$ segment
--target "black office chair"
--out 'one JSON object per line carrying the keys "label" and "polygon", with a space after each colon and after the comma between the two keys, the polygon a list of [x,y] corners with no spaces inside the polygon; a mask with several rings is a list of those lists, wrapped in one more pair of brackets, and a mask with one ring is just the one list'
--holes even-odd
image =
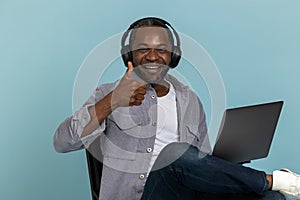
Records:
{"label": "black office chair", "polygon": [[101,163],[103,157],[100,146],[100,139],[98,138],[94,140],[94,141],[89,147],[86,151],[86,156],[87,160],[88,168],[90,183],[92,198],[92,200],[97,200],[99,199],[100,185],[102,173],[103,164]]}

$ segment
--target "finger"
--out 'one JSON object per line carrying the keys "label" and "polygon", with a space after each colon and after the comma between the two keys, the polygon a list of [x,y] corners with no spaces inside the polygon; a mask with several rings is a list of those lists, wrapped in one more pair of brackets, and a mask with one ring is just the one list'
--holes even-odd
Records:
{"label": "finger", "polygon": [[132,96],[129,100],[129,106],[133,106],[135,101],[135,100]]}
{"label": "finger", "polygon": [[130,92],[135,92],[140,86],[140,84],[138,82],[134,81],[132,81],[128,88],[130,89]]}
{"label": "finger", "polygon": [[143,95],[147,94],[146,93],[146,89],[142,88],[139,88],[135,90],[135,93]]}
{"label": "finger", "polygon": [[129,80],[131,81],[129,87],[127,88],[129,88],[131,92],[136,92],[138,90],[145,90],[146,92],[146,87],[143,85],[145,84],[138,81]]}
{"label": "finger", "polygon": [[142,95],[138,94],[133,97],[137,100],[144,100],[144,95]]}
{"label": "finger", "polygon": [[135,99],[131,104],[131,106],[140,106],[142,104],[142,100],[139,100]]}
{"label": "finger", "polygon": [[128,61],[128,66],[127,64],[128,68],[125,74],[126,79],[129,79],[127,80],[131,79],[131,75],[133,70],[133,65],[131,61]]}
{"label": "finger", "polygon": [[147,88],[147,84],[143,83],[142,84],[141,86],[140,84],[140,88],[145,89]]}
{"label": "finger", "polygon": [[140,100],[136,100],[134,103],[135,106],[140,106],[142,103],[142,101]]}

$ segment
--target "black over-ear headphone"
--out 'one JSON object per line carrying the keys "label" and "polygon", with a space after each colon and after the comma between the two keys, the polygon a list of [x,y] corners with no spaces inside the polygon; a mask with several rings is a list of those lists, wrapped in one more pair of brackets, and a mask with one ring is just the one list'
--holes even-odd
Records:
{"label": "black over-ear headphone", "polygon": [[171,53],[171,60],[169,66],[169,67],[174,68],[177,66],[181,58],[180,39],[178,34],[172,26],[166,21],[162,19],[154,17],[147,17],[138,20],[132,23],[127,30],[123,35],[121,41],[121,53],[123,61],[126,66],[128,65],[128,61],[132,61],[132,54],[129,44],[125,45],[126,40],[131,30],[147,25],[160,26],[168,29],[172,32],[176,39],[176,44],[177,45],[173,44],[173,49]]}

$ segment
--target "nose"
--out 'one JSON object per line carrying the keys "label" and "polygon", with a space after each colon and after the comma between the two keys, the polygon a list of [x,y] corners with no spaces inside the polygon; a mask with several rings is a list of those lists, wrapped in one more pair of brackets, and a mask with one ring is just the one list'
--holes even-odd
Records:
{"label": "nose", "polygon": [[150,50],[145,57],[147,60],[152,62],[158,60],[159,58],[159,57],[158,53],[156,49],[153,48],[151,49]]}

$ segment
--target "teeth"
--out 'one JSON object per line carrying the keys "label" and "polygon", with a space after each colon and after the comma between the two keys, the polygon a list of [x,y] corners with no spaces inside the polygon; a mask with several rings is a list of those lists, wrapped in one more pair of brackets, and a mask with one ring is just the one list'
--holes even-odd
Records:
{"label": "teeth", "polygon": [[149,69],[158,69],[160,67],[158,66],[153,66],[145,65],[144,68]]}

